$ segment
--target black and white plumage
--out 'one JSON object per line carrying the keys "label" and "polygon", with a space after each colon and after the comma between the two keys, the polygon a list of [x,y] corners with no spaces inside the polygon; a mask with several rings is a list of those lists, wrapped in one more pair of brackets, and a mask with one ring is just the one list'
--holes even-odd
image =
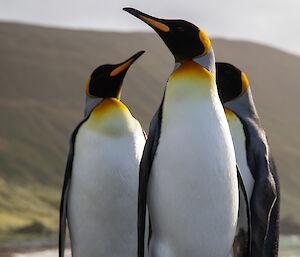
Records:
{"label": "black and white plumage", "polygon": [[102,256],[134,256],[137,245],[136,239],[137,235],[136,226],[137,215],[136,210],[138,186],[138,179],[139,165],[145,142],[145,134],[139,123],[131,114],[125,105],[120,101],[122,82],[128,69],[132,64],[143,52],[143,50],[122,63],[115,65],[102,65],[94,71],[88,81],[86,88],[87,99],[84,119],[76,128],[71,136],[70,149],[66,169],[61,201],[60,214],[59,256],[64,257],[66,222],[68,220],[71,241],[72,257],[78,257],[87,256],[91,257]]}
{"label": "black and white plumage", "polygon": [[[241,185],[239,192],[238,175],[233,146],[227,121],[217,91],[214,77],[215,65],[213,51],[209,39],[204,32],[191,23],[181,20],[169,20],[156,18],[131,8],[123,9],[150,25],[164,41],[175,57],[175,66],[167,84],[163,100],[150,125],[149,137],[146,143],[140,167],[138,223],[139,234],[138,257],[144,257],[144,243],[146,204],[148,205],[151,227],[151,237],[149,243],[149,257],[210,256],[228,257],[231,251],[235,237],[237,256],[249,256],[249,214],[247,198],[244,189]],[[235,233],[238,228],[245,233]],[[239,200],[240,207],[245,209],[239,212]]]}
{"label": "black and white plumage", "polygon": [[226,115],[233,139],[237,159],[250,202],[252,239],[251,240],[251,251],[253,257],[278,257],[279,222],[279,206],[280,202],[279,193],[279,181],[274,161],[270,151],[265,131],[262,126],[256,110],[248,80],[245,74],[233,65],[226,63],[216,63],[217,76],[217,84],[220,98],[225,108]]}

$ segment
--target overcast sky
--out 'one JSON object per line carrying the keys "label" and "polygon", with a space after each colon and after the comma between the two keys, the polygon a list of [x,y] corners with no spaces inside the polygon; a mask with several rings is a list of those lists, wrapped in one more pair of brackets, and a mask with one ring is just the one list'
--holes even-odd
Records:
{"label": "overcast sky", "polygon": [[151,30],[145,24],[122,10],[123,7],[133,7],[151,15],[163,18],[178,18],[187,20],[195,24],[205,31],[210,36],[215,36],[236,39],[243,39],[263,43],[269,45],[300,55],[300,0],[196,0],[153,0],[149,1],[143,0],[130,0],[128,1],[116,0],[23,0],[0,0],[0,20],[4,20],[72,28],[121,31],[140,31]]}

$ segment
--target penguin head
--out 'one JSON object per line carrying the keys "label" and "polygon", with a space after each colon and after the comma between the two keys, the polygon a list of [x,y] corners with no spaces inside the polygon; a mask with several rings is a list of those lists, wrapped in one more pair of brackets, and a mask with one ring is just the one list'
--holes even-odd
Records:
{"label": "penguin head", "polygon": [[151,16],[132,8],[123,8],[124,11],[128,12],[146,23],[155,30],[165,43],[174,56],[176,62],[180,62],[184,60],[187,60],[206,55],[211,48],[211,44],[209,39],[207,35],[200,29],[196,26],[191,23],[184,20],[174,20],[162,19]]}
{"label": "penguin head", "polygon": [[123,80],[127,72],[130,67],[145,51],[140,51],[125,61],[119,64],[111,65],[113,64],[108,64],[100,66],[93,71],[86,84],[86,93],[88,97],[95,98],[102,98],[111,97],[115,98],[120,99]]}
{"label": "penguin head", "polygon": [[249,83],[247,78],[245,74],[240,70],[236,67],[231,64],[218,62],[217,64],[216,62],[216,79],[218,91],[220,99],[223,104],[227,102],[231,101],[241,96],[245,93],[249,86]]}

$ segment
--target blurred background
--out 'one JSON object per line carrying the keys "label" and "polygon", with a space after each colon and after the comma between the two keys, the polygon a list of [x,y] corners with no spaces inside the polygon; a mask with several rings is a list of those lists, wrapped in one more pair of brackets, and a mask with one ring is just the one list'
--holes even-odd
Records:
{"label": "blurred background", "polygon": [[50,1],[28,0],[0,0],[0,256],[18,256],[11,253],[31,251],[36,248],[56,247],[60,197],[71,132],[82,119],[85,97],[85,83],[93,69],[104,63],[119,63],[141,49],[147,51],[131,69],[124,81],[123,100],[147,131],[151,119],[161,100],[165,84],[173,68],[173,58],[160,38],[143,23],[121,9],[126,6],[135,8],[157,17],[185,19],[197,25],[211,37],[217,61],[230,62],[246,73],[249,79],[257,109],[265,129],[278,169],[281,185],[281,227],[280,256],[300,256],[300,178],[299,174],[300,144],[299,130],[300,90],[299,76],[300,68],[300,22],[299,18],[300,2],[296,0],[215,1],[180,0],[143,2],[136,0],[126,1],[118,0],[107,2],[97,0],[54,0]]}

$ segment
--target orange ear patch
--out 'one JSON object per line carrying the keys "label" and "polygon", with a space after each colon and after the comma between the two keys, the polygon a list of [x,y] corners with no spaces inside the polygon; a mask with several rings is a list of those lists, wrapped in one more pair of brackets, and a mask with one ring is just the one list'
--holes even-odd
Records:
{"label": "orange ear patch", "polygon": [[170,31],[170,28],[166,25],[162,23],[151,19],[144,16],[140,15],[140,18],[143,20],[147,23],[155,27],[156,28],[160,29],[161,31],[168,32]]}
{"label": "orange ear patch", "polygon": [[199,30],[199,36],[200,40],[202,43],[204,47],[204,52],[199,56],[202,56],[206,54],[209,50],[211,47],[211,43],[209,38],[205,33],[205,32],[200,29]]}
{"label": "orange ear patch", "polygon": [[241,72],[242,88],[242,92],[241,90],[240,96],[243,95],[248,88],[249,86],[249,82],[247,77],[244,72]]}
{"label": "orange ear patch", "polygon": [[86,94],[90,97],[96,97],[92,95],[91,95],[89,91],[90,81],[91,81],[91,77],[89,77],[86,83],[86,90],[85,88]]}

